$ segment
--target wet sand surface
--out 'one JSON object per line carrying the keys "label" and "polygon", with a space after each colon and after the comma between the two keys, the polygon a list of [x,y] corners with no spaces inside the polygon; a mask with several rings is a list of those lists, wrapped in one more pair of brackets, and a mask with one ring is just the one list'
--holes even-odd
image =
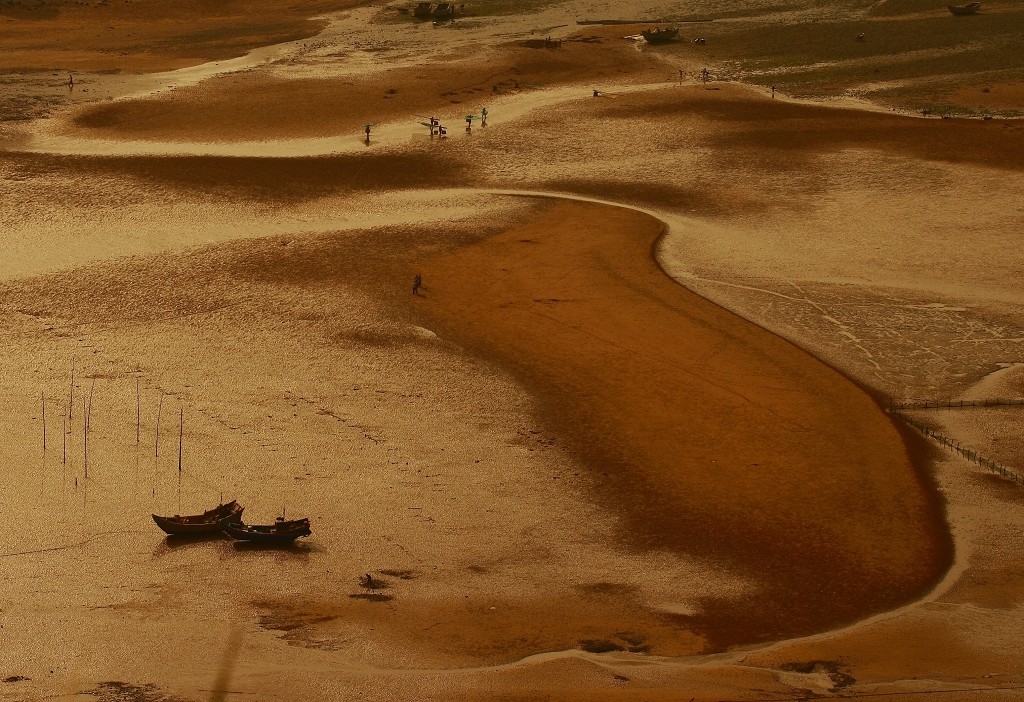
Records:
{"label": "wet sand surface", "polygon": [[[921,76],[918,60],[947,46],[954,18],[808,4],[791,10],[709,4],[715,23],[684,28],[710,41],[648,48],[621,38],[648,25],[578,26],[574,19],[616,15],[616,4],[539,3],[533,14],[475,14],[446,27],[412,23],[393,8],[298,5],[282,23],[266,22],[254,6],[226,7],[188,40],[159,38],[178,18],[151,26],[115,65],[55,39],[74,15],[100,27],[127,7],[66,7],[33,24],[4,9],[24,67],[4,75],[4,115],[42,118],[1,123],[0,324],[4,327],[2,512],[19,527],[0,543],[0,699],[221,699],[228,693],[263,699],[760,699],[815,695],[1013,699],[1024,684],[1012,655],[1020,625],[1021,488],[927,442],[883,409],[887,399],[1019,397],[1024,308],[1016,286],[1024,133],[1014,120],[923,119],[858,109],[851,99],[898,89],[892,107],[915,108],[922,94],[972,100],[970,75]],[[205,509],[222,497],[240,499],[251,521],[308,514],[315,535],[288,549],[251,549],[222,540],[165,540],[148,515]],[[907,415],[1007,465],[1023,465],[1019,406],[907,411]],[[972,68],[987,81],[989,109],[1014,110],[1013,61],[997,76],[984,63],[1008,58],[990,18],[973,25]],[[902,27],[928,28],[909,45],[844,46],[836,40],[863,21],[894,42]],[[789,33],[815,41],[769,67],[744,54],[757,36],[766,53]],[[788,93],[843,99],[824,107],[766,94],[764,77],[778,77]],[[73,92],[54,84],[73,57],[81,71],[118,67],[150,73],[82,73]],[[856,72],[888,55],[904,56],[889,84]],[[693,80],[703,64],[763,87]],[[491,126],[462,134],[461,115],[491,105]],[[446,141],[427,139],[420,111],[452,127]],[[177,473],[177,413],[184,417],[183,469]],[[1011,28],[1021,14],[1008,4],[990,3]],[[501,194],[508,190],[564,193],[568,200]],[[422,297],[408,290],[414,273],[425,277]],[[358,128],[378,120],[369,146]]]}
{"label": "wet sand surface", "polygon": [[[863,612],[887,609],[926,591],[951,558],[941,510],[929,498],[930,486],[911,465],[898,432],[863,391],[787,343],[694,296],[662,273],[650,256],[664,225],[646,215],[594,205],[569,204],[526,226],[424,265],[424,274],[431,283],[426,305],[457,338],[500,358],[544,397],[553,421],[592,470],[600,471],[604,502],[626,512],[625,537],[641,549],[676,548],[724,564],[756,582],[758,591],[737,600],[706,595],[699,613],[684,618],[708,637],[711,648],[809,633],[857,619]],[[893,567],[887,577],[869,566],[879,559]]]}

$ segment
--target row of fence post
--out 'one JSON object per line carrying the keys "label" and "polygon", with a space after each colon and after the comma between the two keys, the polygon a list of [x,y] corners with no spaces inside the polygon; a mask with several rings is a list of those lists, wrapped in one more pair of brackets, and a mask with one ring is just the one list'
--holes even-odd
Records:
{"label": "row of fence post", "polygon": [[956,408],[981,407],[1012,406],[1024,406],[1024,398],[993,398],[989,399],[969,400],[951,400],[898,401],[890,398],[890,409],[897,410]]}
{"label": "row of fence post", "polygon": [[940,443],[945,447],[957,453],[966,459],[980,466],[1009,479],[1020,485],[1024,485],[1024,478],[1011,468],[992,459],[946,436],[932,430],[923,424],[901,414],[899,416],[911,426],[926,436]]}

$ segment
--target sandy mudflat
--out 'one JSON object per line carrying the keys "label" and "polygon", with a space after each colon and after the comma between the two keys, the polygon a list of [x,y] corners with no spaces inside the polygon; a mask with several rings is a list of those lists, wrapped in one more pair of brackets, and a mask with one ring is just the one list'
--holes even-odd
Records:
{"label": "sandy mudflat", "polygon": [[[624,536],[642,549],[672,548],[722,562],[758,584],[739,601],[708,594],[694,623],[713,647],[808,633],[855,620],[864,612],[888,609],[925,591],[950,562],[942,512],[910,461],[897,430],[863,391],[785,342],[692,295],[662,273],[650,256],[663,224],[645,215],[593,205],[567,204],[539,220],[423,266],[427,280],[434,280],[427,302],[457,339],[503,360],[546,398],[547,410],[587,465],[600,472],[602,502],[625,513]],[[867,564],[881,561],[893,566],[887,578]]]}
{"label": "sandy mudflat", "polygon": [[[972,21],[929,6],[709,3],[676,43],[654,48],[623,38],[651,25],[578,25],[575,20],[622,17],[620,3],[471,3],[453,26],[414,22],[394,6],[301,2],[280,13],[255,4],[47,3],[0,6],[7,68],[0,86],[0,265],[2,514],[18,528],[0,539],[0,699],[411,699],[750,700],[883,695],[885,699],[1018,699],[1024,684],[1015,655],[1020,626],[1021,488],[925,440],[883,408],[890,399],[1020,398],[1024,305],[1018,286],[1024,131],[1017,120],[1020,62],[1006,42],[1022,16],[1015,4],[992,2]],[[165,540],[148,515],[205,509],[222,497],[241,500],[251,521],[308,514],[315,534],[291,549],[249,549],[224,540]],[[907,415],[1009,466],[1024,466],[1020,406],[910,410]],[[680,8],[658,2],[630,18],[680,17]],[[440,116],[451,136],[429,140],[422,115]],[[488,105],[491,124],[463,131],[464,116]],[[177,473],[178,416],[184,417],[183,472]],[[409,291],[416,272],[425,278],[421,297]]]}

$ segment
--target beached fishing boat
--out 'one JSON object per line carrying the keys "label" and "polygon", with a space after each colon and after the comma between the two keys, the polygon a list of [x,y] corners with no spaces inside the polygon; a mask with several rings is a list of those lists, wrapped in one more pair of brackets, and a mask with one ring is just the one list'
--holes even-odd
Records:
{"label": "beached fishing boat", "polygon": [[203,534],[217,533],[222,531],[222,522],[240,522],[244,508],[233,501],[220,505],[199,515],[189,515],[185,516],[177,515],[167,517],[154,514],[152,516],[155,523],[166,533],[174,535]]}
{"label": "beached fishing boat", "polygon": [[286,520],[282,517],[278,517],[272,525],[248,525],[226,519],[221,521],[221,526],[225,534],[235,539],[259,543],[285,543],[293,541],[299,537],[312,535],[308,518],[293,520]]}
{"label": "beached fishing boat", "polygon": [[981,8],[981,2],[971,2],[960,5],[948,5],[947,8],[953,15],[968,15],[976,13]]}
{"label": "beached fishing boat", "polygon": [[676,38],[679,32],[678,28],[659,28],[651,30],[645,30],[640,33],[646,41],[650,43],[662,43],[670,41]]}
{"label": "beached fishing boat", "polygon": [[432,12],[432,3],[428,2],[419,2],[412,12],[415,18],[425,19],[430,17]]}
{"label": "beached fishing boat", "polygon": [[455,5],[451,3],[441,2],[435,7],[432,14],[435,19],[440,20],[453,18],[455,15]]}

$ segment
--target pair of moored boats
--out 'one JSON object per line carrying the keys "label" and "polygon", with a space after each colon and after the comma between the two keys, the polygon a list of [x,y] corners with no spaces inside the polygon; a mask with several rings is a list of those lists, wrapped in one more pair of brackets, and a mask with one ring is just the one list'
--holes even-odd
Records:
{"label": "pair of moored boats", "polygon": [[311,532],[308,518],[289,520],[279,517],[271,525],[247,525],[242,522],[243,507],[233,500],[198,515],[176,515],[169,517],[152,514],[154,521],[166,534],[197,536],[223,533],[235,539],[261,543],[281,543],[290,542],[302,536],[309,536]]}

